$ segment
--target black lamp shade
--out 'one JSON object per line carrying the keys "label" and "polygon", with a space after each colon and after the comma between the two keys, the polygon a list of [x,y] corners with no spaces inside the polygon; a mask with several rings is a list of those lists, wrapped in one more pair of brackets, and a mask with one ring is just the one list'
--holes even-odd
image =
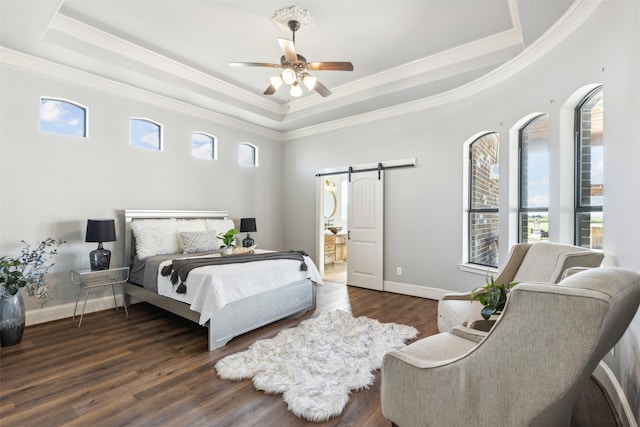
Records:
{"label": "black lamp shade", "polygon": [[255,218],[242,218],[240,221],[240,232],[247,232],[246,238],[242,240],[242,247],[250,247],[254,245],[254,240],[250,237],[249,233],[257,231]]}
{"label": "black lamp shade", "polygon": [[116,241],[114,220],[110,219],[89,219],[87,223],[86,242],[98,242],[98,248],[90,252],[90,262],[92,270],[105,270],[109,269],[111,253],[109,250],[103,248],[102,242],[107,242]]}
{"label": "black lamp shade", "polygon": [[255,232],[257,231],[255,218],[242,218],[240,224],[240,232]]}

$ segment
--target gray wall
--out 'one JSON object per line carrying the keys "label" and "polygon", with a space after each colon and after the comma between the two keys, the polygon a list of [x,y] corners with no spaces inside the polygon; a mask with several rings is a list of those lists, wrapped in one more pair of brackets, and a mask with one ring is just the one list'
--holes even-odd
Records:
{"label": "gray wall", "polygon": [[[640,271],[640,227],[636,226],[640,203],[639,188],[640,136],[640,66],[637,48],[640,43],[640,4],[629,1],[605,1],[581,28],[544,57],[501,84],[464,99],[417,112],[280,143],[251,130],[227,126],[214,119],[179,112],[139,100],[139,96],[116,95],[102,89],[51,77],[43,69],[38,72],[2,65],[0,87],[0,254],[17,253],[22,239],[35,243],[49,236],[68,240],[48,279],[54,297],[42,310],[33,298],[26,301],[30,314],[57,307],[73,308],[77,289],[69,283],[69,269],[87,267],[88,252],[96,245],[83,242],[87,218],[117,218],[121,209],[228,209],[232,217],[255,216],[258,222],[257,242],[261,247],[305,249],[314,255],[316,246],[316,171],[323,168],[416,157],[417,167],[389,171],[386,176],[385,243],[385,280],[462,292],[483,283],[483,276],[461,271],[462,237],[462,171],[463,142],[479,131],[492,130],[501,133],[501,178],[508,178],[509,130],[522,117],[533,112],[548,112],[552,125],[552,160],[558,170],[564,147],[559,146],[557,128],[563,104],[577,90],[587,84],[604,84],[605,114],[605,245],[606,263]],[[41,133],[38,129],[39,96],[62,97],[89,106],[90,121],[89,139],[83,140]],[[617,346],[616,355],[607,359],[623,386],[639,421],[640,393],[640,315]],[[165,152],[153,152],[133,149],[128,146],[129,117],[147,117],[165,125]],[[219,161],[208,162],[190,157],[190,133],[195,130],[209,132],[219,138]],[[260,168],[248,169],[236,165],[236,145],[242,141],[254,143],[260,148]],[[561,217],[562,192],[551,190],[551,216]],[[122,235],[117,242],[108,244],[116,261],[122,260]],[[566,241],[567,233],[556,229],[552,240]],[[500,240],[512,243],[504,237],[510,231],[504,220]],[[507,199],[502,197],[501,213],[506,217]],[[501,258],[505,257],[509,244],[501,244]],[[395,276],[395,266],[403,266],[403,276]]]}
{"label": "gray wall", "polygon": [[[2,69],[1,89],[0,172],[0,254],[18,254],[23,240],[35,244],[50,236],[68,241],[55,260],[56,264],[47,279],[53,298],[45,306],[49,311],[64,304],[66,313],[77,294],[77,288],[69,282],[70,269],[89,267],[88,254],[97,244],[84,242],[87,218],[117,218],[117,242],[104,244],[112,253],[112,263],[122,263],[123,247],[121,211],[125,209],[191,209],[228,210],[234,220],[245,216],[256,217],[258,232],[252,234],[261,247],[281,249],[283,245],[282,172],[283,164],[282,143],[257,134],[120,96],[112,95],[102,90],[65,82],[5,65]],[[61,97],[89,107],[89,137],[85,139],[56,135],[39,131],[39,114],[40,96]],[[152,119],[164,125],[164,151],[159,152],[129,147],[129,120],[132,116]],[[218,160],[197,159],[191,156],[191,135],[192,131],[204,131],[218,138]],[[237,166],[238,142],[250,142],[259,148],[259,168]],[[28,311],[39,307],[39,300],[25,298]],[[103,294],[97,289],[90,298],[97,298]]]}
{"label": "gray wall", "polygon": [[[632,2],[604,2],[581,28],[540,59],[512,77],[492,88],[467,98],[414,113],[288,141],[285,150],[285,216],[288,232],[285,237],[285,246],[315,248],[315,172],[323,168],[416,157],[419,165],[412,169],[390,170],[385,176],[385,280],[465,292],[484,283],[484,276],[461,271],[458,264],[462,262],[462,191],[463,143],[477,133],[486,130],[498,131],[501,136],[501,181],[506,183],[509,175],[508,159],[516,141],[509,141],[509,129],[529,113],[548,112],[551,123],[552,182],[572,174],[571,152],[572,140],[561,139],[561,118],[564,106],[574,92],[586,85],[603,83],[605,111],[605,195],[604,210],[605,226],[604,249],[607,264],[640,271],[640,232],[637,215],[640,210],[639,170],[640,160],[639,51],[640,5]],[[623,384],[637,418],[640,404],[640,315],[638,315],[617,347],[616,356],[606,359]],[[501,260],[505,259],[505,250],[514,242],[515,224],[507,225],[508,199],[501,197]],[[566,191],[552,184],[550,199],[550,216],[558,224],[566,214]],[[551,231],[551,240],[570,242],[574,231],[561,229],[556,225]],[[403,276],[395,276],[396,266],[403,266]]]}

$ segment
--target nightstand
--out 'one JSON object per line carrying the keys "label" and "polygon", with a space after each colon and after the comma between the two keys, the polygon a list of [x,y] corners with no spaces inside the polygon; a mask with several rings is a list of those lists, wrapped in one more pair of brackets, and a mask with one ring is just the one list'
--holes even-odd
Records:
{"label": "nightstand", "polygon": [[94,288],[107,286],[111,286],[113,294],[115,309],[118,310],[115,291],[115,285],[121,284],[122,288],[123,304],[126,316],[128,316],[128,311],[125,300],[125,283],[129,278],[129,267],[114,266],[106,270],[79,269],[71,271],[71,282],[79,287],[78,295],[74,309],[73,320],[75,318],[78,302],[83,289],[86,289],[86,295],[78,327],[81,326],[86,305],[90,291]]}

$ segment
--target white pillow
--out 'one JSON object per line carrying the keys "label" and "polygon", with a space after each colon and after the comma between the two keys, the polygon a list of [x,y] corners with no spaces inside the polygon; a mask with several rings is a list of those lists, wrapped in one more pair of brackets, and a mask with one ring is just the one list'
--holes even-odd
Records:
{"label": "white pillow", "polygon": [[212,251],[219,248],[219,238],[218,240],[216,230],[208,230],[210,231],[180,232],[179,234],[184,254]]}
{"label": "white pillow", "polygon": [[178,237],[177,232],[177,224],[175,219],[150,219],[148,220],[134,220],[131,224],[131,229],[135,238],[136,254],[140,259],[155,255],[179,253]]}
{"label": "white pillow", "polygon": [[207,230],[217,230],[218,233],[225,234],[228,230],[236,228],[235,227],[234,221],[230,219],[205,219]]}

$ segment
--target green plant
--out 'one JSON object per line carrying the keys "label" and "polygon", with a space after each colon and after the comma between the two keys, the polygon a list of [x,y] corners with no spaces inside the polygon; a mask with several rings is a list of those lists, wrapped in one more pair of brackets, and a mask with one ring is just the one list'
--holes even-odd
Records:
{"label": "green plant", "polygon": [[234,246],[235,240],[235,236],[239,232],[235,229],[230,229],[225,234],[221,233],[217,235],[217,238],[222,240],[223,242],[223,247],[227,247]]}
{"label": "green plant", "polygon": [[57,240],[50,238],[43,241],[34,249],[24,240],[22,242],[25,246],[18,257],[4,256],[0,258],[0,299],[9,297],[16,294],[22,287],[28,292],[29,296],[36,296],[39,298],[48,298],[48,289],[45,283],[45,277],[49,270],[54,264],[47,264],[45,263],[57,253],[57,247],[67,241]]}
{"label": "green plant", "polygon": [[492,314],[500,314],[506,303],[508,294],[511,288],[517,285],[516,281],[508,284],[497,284],[492,276],[487,275],[486,280],[486,285],[475,289],[470,293],[471,300],[478,300],[483,306],[480,314],[485,320],[489,319]]}

